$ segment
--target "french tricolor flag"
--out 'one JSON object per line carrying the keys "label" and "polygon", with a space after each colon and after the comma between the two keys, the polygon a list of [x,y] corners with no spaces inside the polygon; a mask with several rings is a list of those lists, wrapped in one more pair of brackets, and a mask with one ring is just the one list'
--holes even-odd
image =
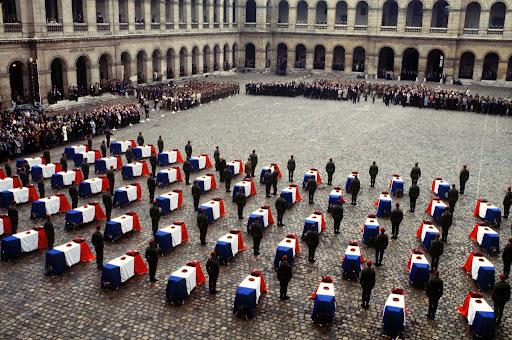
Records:
{"label": "french tricolor flag", "polygon": [[260,208],[252,212],[249,216],[247,227],[248,232],[249,232],[249,228],[251,224],[252,224],[254,220],[257,220],[264,229],[268,227],[269,226],[274,224],[273,216],[269,206],[261,206]]}
{"label": "french tricolor flag", "polygon": [[38,165],[42,165],[46,163],[42,157],[36,157],[34,158],[30,158],[18,159],[16,162],[16,168],[21,168],[24,164],[28,164],[30,169],[34,166]]}
{"label": "french tricolor flag", "polygon": [[140,223],[137,213],[133,212],[128,212],[128,213],[112,219],[106,223],[104,234],[104,238],[113,242],[117,240],[124,235],[132,231],[139,231],[142,229]]}
{"label": "french tricolor flag", "polygon": [[205,213],[208,218],[209,223],[213,223],[216,220],[226,215],[224,201],[220,198],[213,198],[212,200],[207,202],[200,205],[198,209],[199,213]]}
{"label": "french tricolor flag", "polygon": [[175,221],[171,225],[161,229],[159,229],[155,235],[155,240],[160,250],[165,253],[173,249],[182,243],[187,242],[189,238],[187,228],[185,222],[181,221]]}
{"label": "french tricolor flag", "polygon": [[122,168],[123,164],[121,156],[115,156],[113,157],[104,157],[96,160],[95,163],[95,173],[104,173],[112,167],[114,171],[115,170],[118,170]]}
{"label": "french tricolor flag", "polygon": [[404,189],[404,181],[401,177],[401,176],[397,174],[393,174],[391,181],[390,179],[389,188],[390,192],[394,195],[396,195],[396,192],[399,188],[403,194]]}
{"label": "french tricolor flag", "polygon": [[241,189],[242,193],[247,197],[252,196],[256,196],[256,188],[253,180],[251,179],[247,179],[242,181],[235,184],[233,189],[232,200],[234,201],[237,194]]}
{"label": "french tricolor flag", "polygon": [[126,140],[124,141],[112,141],[110,145],[110,148],[113,155],[119,155],[126,152],[128,148],[129,147],[133,148],[137,146],[136,142],[133,140]]}
{"label": "french tricolor flag", "polygon": [[432,240],[438,235],[440,235],[440,234],[439,230],[435,227],[431,221],[423,220],[416,232],[416,237],[420,239],[421,239],[422,242],[425,249],[429,250],[431,245]]}
{"label": "french tricolor flag", "polygon": [[134,178],[135,177],[144,177],[149,175],[149,173],[148,166],[146,161],[137,161],[137,162],[125,165],[122,168],[122,178],[125,180],[130,180]]}
{"label": "french tricolor flag", "polygon": [[3,178],[5,179],[0,179],[0,190],[7,190],[21,187],[21,181],[20,181],[18,176],[16,174],[15,176],[9,177]]}
{"label": "french tricolor flag", "polygon": [[133,183],[133,184],[122,187],[115,190],[114,195],[113,203],[114,207],[120,207],[125,206],[130,203],[141,199],[141,188],[139,183]]}
{"label": "french tricolor flag", "polygon": [[100,176],[99,178],[93,178],[82,181],[79,185],[78,193],[81,198],[88,198],[96,194],[103,192],[108,191],[110,186],[108,179],[104,176]]}
{"label": "french tricolor flag", "polygon": [[431,188],[432,192],[436,194],[436,196],[442,199],[444,199],[450,189],[450,184],[442,178],[441,177],[437,177],[433,180]]}
{"label": "french tricolor flag", "polygon": [[106,219],[106,216],[98,202],[91,202],[90,204],[81,206],[67,212],[65,216],[65,222],[66,220],[65,229],[67,230],[71,230],[79,226],[89,223],[93,221],[102,221]]}
{"label": "french tricolor flag", "polygon": [[160,170],[157,174],[156,179],[157,185],[161,187],[164,187],[176,182],[180,182],[183,181],[181,170],[179,167],[170,167],[172,168]]}
{"label": "french tricolor flag", "polygon": [[238,286],[234,302],[234,310],[235,312],[243,308],[246,311],[248,318],[252,318],[257,304],[262,293],[266,293],[268,292],[263,275],[260,271],[255,270],[251,272],[251,275],[247,276]]}
{"label": "french tricolor flag", "polygon": [[209,155],[205,154],[202,154],[198,156],[194,156],[190,157],[190,161],[192,165],[193,171],[196,172],[203,169],[208,169],[212,167],[212,164],[210,160]]}
{"label": "french tricolor flag", "polygon": [[260,183],[263,183],[265,173],[269,170],[271,171],[271,173],[277,172],[278,178],[282,178],[282,174],[279,166],[278,163],[272,163],[268,166],[266,166],[262,167],[262,169],[260,173]]}
{"label": "french tricolor flag", "polygon": [[14,259],[23,253],[27,253],[39,249],[47,248],[47,237],[44,228],[40,226],[36,226],[29,230],[17,233],[2,239],[1,246],[1,251],[2,259],[7,260],[12,260]]}
{"label": "french tricolor flag", "polygon": [[198,177],[193,181],[200,187],[202,193],[204,193],[217,188],[216,180],[215,179],[215,175],[211,173]]}
{"label": "french tricolor flag", "polygon": [[396,338],[403,330],[406,322],[406,314],[405,299],[402,289],[395,288],[392,292],[388,297],[385,303],[383,314],[384,333],[392,338]]}
{"label": "french tricolor flag", "polygon": [[370,243],[370,240],[374,239],[378,236],[380,228],[379,222],[374,214],[369,214],[365,221],[364,225],[362,226],[362,230],[363,236],[362,234],[363,243],[367,245]]}
{"label": "french tricolor flag", "polygon": [[158,154],[158,161],[160,166],[167,166],[176,163],[184,163],[183,158],[181,153],[178,149],[174,149],[170,151],[162,151],[164,152]]}
{"label": "french tricolor flag", "polygon": [[229,161],[226,165],[234,177],[235,176],[239,174],[244,172],[243,160],[235,160],[230,162]]}
{"label": "french tricolor flag", "polygon": [[110,261],[103,266],[101,281],[101,285],[102,289],[111,288],[115,289],[132,277],[138,275],[146,274],[148,271],[147,267],[138,251],[129,251],[124,255],[120,256]]}
{"label": "french tricolor flag", "polygon": [[358,174],[358,172],[356,171],[352,171],[347,177],[345,188],[345,192],[349,192],[350,190],[350,186],[352,181]]}
{"label": "french tricolor flag", "polygon": [[314,305],[313,310],[311,315],[312,321],[325,323],[323,322],[331,323],[334,319],[335,311],[336,307],[335,290],[334,284],[332,278],[329,276],[324,276],[322,280],[319,285],[311,296],[314,301]]}
{"label": "french tricolor flag", "polygon": [[274,266],[275,270],[277,270],[281,261],[283,256],[286,255],[288,258],[287,262],[293,265],[295,256],[300,253],[300,246],[298,240],[297,234],[288,234],[278,245],[276,249],[276,253],[274,261]]}
{"label": "french tricolor flag", "polygon": [[39,196],[33,184],[30,184],[26,187],[16,188],[0,191],[0,206],[4,208],[8,208],[13,202],[17,204],[21,204],[38,200]]}
{"label": "french tricolor flag", "polygon": [[10,235],[12,230],[12,225],[11,220],[9,216],[4,214],[5,215],[0,215],[0,236],[3,235]]}
{"label": "french tricolor flag", "polygon": [[376,217],[387,217],[390,215],[392,206],[392,199],[388,192],[387,191],[383,191],[379,196],[378,201],[374,202],[374,206],[377,207]]}
{"label": "french tricolor flag", "polygon": [[325,218],[322,212],[318,211],[315,211],[315,212],[307,217],[306,218],[304,223],[304,227],[302,237],[303,238],[308,231],[311,230],[315,230],[319,233],[320,233],[326,230],[326,223]]}
{"label": "french tricolor flag", "polygon": [[317,184],[321,184],[322,182],[321,176],[319,171],[316,169],[313,168],[307,171],[306,171],[303,177],[303,181],[302,185],[303,189],[306,187],[307,181],[311,178],[313,178],[316,182]]}
{"label": "french tricolor flag", "polygon": [[231,230],[229,233],[219,238],[216,243],[215,250],[218,257],[225,263],[226,263],[231,259],[235,257],[237,253],[244,250],[244,243],[242,234],[240,230]]}
{"label": "french tricolor flag", "polygon": [[473,217],[479,217],[490,223],[495,224],[501,224],[501,210],[496,206],[484,199],[478,199],[475,208],[473,212]]}
{"label": "french tricolor flag", "polygon": [[88,149],[87,145],[75,145],[71,146],[65,147],[64,152],[66,156],[67,159],[73,159],[75,153],[86,152],[88,151]]}
{"label": "french tricolor flag", "polygon": [[88,163],[89,164],[93,164],[97,160],[101,158],[101,152],[98,150],[90,150],[92,151],[80,152],[75,153],[74,158],[74,163],[77,167],[81,165],[84,161]]}
{"label": "french tricolor flag", "polygon": [[467,273],[471,275],[472,279],[478,283],[480,289],[485,290],[489,290],[493,288],[495,281],[495,266],[479,252],[472,251],[468,257],[463,267],[462,267]]}
{"label": "french tricolor flag", "polygon": [[175,271],[169,276],[166,291],[166,300],[169,302],[177,302],[182,303],[185,297],[190,295],[191,291],[197,287],[198,287],[206,282],[205,277],[199,262],[195,261],[191,261],[184,266]]}
{"label": "french tricolor flag", "polygon": [[36,181],[40,179],[41,178],[45,179],[50,178],[56,173],[62,171],[62,167],[60,163],[56,162],[57,163],[44,164],[40,165],[36,165],[31,168],[31,174],[34,181]]}
{"label": "french tricolor flag", "polygon": [[65,194],[58,193],[52,196],[43,198],[32,202],[32,207],[31,214],[32,218],[37,219],[43,218],[47,215],[54,215],[58,213],[62,213],[70,210],[70,205]]}
{"label": "french tricolor flag", "polygon": [[161,209],[162,215],[167,215],[173,211],[181,208],[183,204],[183,194],[181,190],[174,190],[164,194],[159,195],[156,199],[156,203]]}
{"label": "french tricolor flag", "polygon": [[341,187],[334,187],[332,191],[329,193],[328,204],[328,212],[331,212],[332,208],[332,207],[335,203],[339,203],[344,204],[345,202],[344,198],[343,197],[343,193],[341,189]]}
{"label": "french tricolor flag", "polygon": [[429,278],[430,265],[428,261],[421,250],[417,249],[413,249],[412,253],[409,259],[407,266],[407,270],[409,274],[409,280],[413,285],[418,286],[426,284]]}
{"label": "french tricolor flag", "polygon": [[154,146],[150,144],[151,145],[141,146],[137,146],[133,148],[134,159],[138,160],[143,158],[147,158],[151,156],[151,154],[156,154],[156,151]]}
{"label": "french tricolor flag", "polygon": [[301,201],[301,197],[300,195],[298,186],[295,184],[291,184],[287,187],[281,190],[281,196],[286,199],[289,205],[290,206],[296,203],[297,202]]}
{"label": "french tricolor flag", "polygon": [[470,291],[467,295],[462,306],[458,308],[458,312],[466,318],[469,325],[470,325],[477,336],[489,336],[494,337],[495,329],[495,320],[494,311],[490,306],[483,298],[481,294],[477,292]]}
{"label": "french tricolor flag", "polygon": [[428,214],[433,217],[433,219],[437,221],[441,216],[445,210],[446,210],[447,206],[439,197],[434,197],[429,203],[427,207],[425,212]]}
{"label": "french tricolor flag", "polygon": [[89,246],[83,237],[77,237],[72,241],[56,247],[46,252],[46,274],[55,276],[62,274],[65,269],[69,268],[78,263],[91,261],[95,259],[95,257],[92,253]]}
{"label": "french tricolor flag", "polygon": [[348,246],[345,251],[344,256],[342,263],[342,269],[345,274],[350,274],[350,273],[358,275],[361,270],[361,263],[365,262],[364,256],[361,253],[359,245],[357,241],[350,241]]}
{"label": "french tricolor flag", "polygon": [[482,222],[478,222],[480,223],[476,223],[472,231],[469,236],[472,240],[477,242],[487,253],[494,253],[499,251],[499,234],[489,227],[488,223]]}
{"label": "french tricolor flag", "polygon": [[78,168],[72,170],[64,172],[65,171],[60,171],[52,175],[51,180],[51,187],[55,189],[61,189],[66,186],[70,186],[71,184],[76,183],[75,184],[83,182],[83,176],[82,171]]}

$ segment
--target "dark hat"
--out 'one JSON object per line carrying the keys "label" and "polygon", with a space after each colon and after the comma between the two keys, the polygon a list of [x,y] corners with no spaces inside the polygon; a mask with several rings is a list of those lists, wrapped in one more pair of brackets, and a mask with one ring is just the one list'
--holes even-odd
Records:
{"label": "dark hat", "polygon": [[101,226],[99,225],[97,225],[96,227],[96,231],[97,229],[98,231],[101,230]]}
{"label": "dark hat", "polygon": [[288,260],[288,256],[287,255],[283,255],[281,259],[284,261],[287,261]]}
{"label": "dark hat", "polygon": [[385,228],[383,227],[381,227],[380,230],[380,232],[385,232]]}
{"label": "dark hat", "polygon": [[504,273],[501,273],[499,276],[500,281],[505,281],[507,277]]}

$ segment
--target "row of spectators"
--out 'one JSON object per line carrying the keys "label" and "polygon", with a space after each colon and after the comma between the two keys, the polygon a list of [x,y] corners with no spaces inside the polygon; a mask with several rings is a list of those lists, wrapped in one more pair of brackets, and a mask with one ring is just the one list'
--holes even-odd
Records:
{"label": "row of spectators", "polygon": [[64,112],[47,112],[17,109],[10,112],[3,112],[0,121],[0,133],[3,137],[0,141],[0,161],[26,154],[34,153],[52,147],[72,142],[84,140],[87,136],[102,135],[108,129],[118,128],[140,122],[140,111],[138,105],[133,103],[105,105],[91,108],[83,112],[72,110]]}
{"label": "row of spectators", "polygon": [[477,94],[468,90],[443,87],[434,87],[422,84],[411,83],[407,84],[393,84],[381,82],[370,82],[358,80],[316,80],[310,83],[293,81],[285,82],[251,82],[246,85],[246,93],[254,95],[273,95],[294,97],[300,95],[313,99],[346,100],[350,100],[356,103],[363,97],[366,102],[369,96],[374,103],[375,98],[381,98],[386,105],[390,104],[423,108],[445,109],[449,110],[468,111],[480,113],[512,116],[512,99]]}
{"label": "row of spectators", "polygon": [[164,109],[172,111],[185,110],[201,104],[206,103],[233,95],[239,94],[239,83],[235,82],[190,81],[190,82],[176,84],[176,83],[148,85],[138,87],[137,91],[139,102],[143,103],[153,99],[155,107],[159,104]]}
{"label": "row of spectators", "polygon": [[67,96],[63,93],[62,93],[58,87],[54,86],[48,95],[48,100],[50,104],[53,104],[60,100],[67,99],[77,101],[79,97],[86,96],[98,96],[107,93],[122,95],[126,93],[133,94],[134,88],[130,80],[124,81],[116,79],[112,80],[107,80],[103,79],[98,83],[91,84],[88,88],[73,86],[69,86],[67,90]]}

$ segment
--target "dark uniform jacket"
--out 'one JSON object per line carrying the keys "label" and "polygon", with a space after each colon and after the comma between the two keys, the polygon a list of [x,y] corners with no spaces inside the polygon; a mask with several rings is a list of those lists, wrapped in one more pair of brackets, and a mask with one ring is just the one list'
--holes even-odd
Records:
{"label": "dark uniform jacket", "polygon": [[296,164],[294,159],[289,159],[287,165],[287,169],[291,171],[294,171],[296,167]]}
{"label": "dark uniform jacket", "polygon": [[161,217],[161,213],[159,207],[155,205],[152,205],[150,209],[150,217],[152,221],[159,221],[160,217]]}
{"label": "dark uniform jacket", "polygon": [[410,198],[417,199],[419,197],[420,193],[420,189],[418,185],[416,184],[415,184],[411,186],[409,190],[409,194]]}
{"label": "dark uniform jacket", "polygon": [[194,183],[192,186],[191,193],[194,199],[195,198],[199,198],[201,195],[201,189],[197,183]]}
{"label": "dark uniform jacket", "polygon": [[311,191],[309,192],[313,191],[314,192],[317,188],[317,184],[315,179],[314,178],[310,178],[307,182],[306,186],[306,190]]}
{"label": "dark uniform jacket", "polygon": [[192,170],[192,165],[190,161],[188,160],[186,160],[183,164],[183,169],[184,173],[190,173]]}
{"label": "dark uniform jacket", "polygon": [[330,161],[329,161],[326,166],[326,172],[329,174],[331,174],[335,172],[335,166],[334,162]]}
{"label": "dark uniform jacket", "polygon": [[420,178],[421,174],[421,169],[419,167],[415,166],[414,166],[411,171],[410,175],[412,180],[416,181]]}
{"label": "dark uniform jacket", "polygon": [[433,240],[430,247],[430,252],[431,256],[440,256],[443,254],[444,248],[444,243],[439,239],[435,239],[437,240]]}
{"label": "dark uniform jacket", "polygon": [[210,257],[207,262],[206,267],[207,272],[210,277],[215,277],[215,278],[219,276],[219,264],[218,259]]}
{"label": "dark uniform jacket", "polygon": [[151,245],[147,247],[145,253],[145,257],[148,263],[151,265],[151,264],[156,265],[158,262],[158,255],[156,247]]}
{"label": "dark uniform jacket", "polygon": [[502,254],[502,258],[503,262],[512,262],[512,243],[509,242],[504,248]]}
{"label": "dark uniform jacket", "polygon": [[307,232],[304,239],[305,242],[309,248],[316,248],[319,244],[320,241],[318,232],[313,230],[311,230]]}
{"label": "dark uniform jacket", "polygon": [[370,166],[369,173],[371,177],[376,177],[378,173],[378,167],[379,166],[371,164],[373,165]]}
{"label": "dark uniform jacket", "polygon": [[448,210],[445,210],[441,216],[439,221],[441,225],[442,229],[443,228],[449,229],[451,226],[453,221],[453,217],[452,213]]}
{"label": "dark uniform jacket", "polygon": [[293,276],[292,269],[291,265],[287,262],[283,261],[281,261],[277,273],[277,277],[279,281],[284,282],[289,282]]}
{"label": "dark uniform jacket", "polygon": [[98,230],[93,233],[91,240],[92,243],[96,250],[97,249],[102,249],[104,246],[104,240],[101,231]]}
{"label": "dark uniform jacket", "polygon": [[355,179],[352,179],[349,189],[349,192],[352,194],[358,194],[358,193],[360,189],[360,182],[358,178],[353,178]]}
{"label": "dark uniform jacket", "polygon": [[377,237],[374,244],[376,250],[385,250],[388,246],[388,236],[385,234],[380,233]]}
{"label": "dark uniform jacket", "polygon": [[197,217],[197,221],[198,227],[200,230],[206,230],[208,226],[208,218],[207,216],[203,214],[199,214]]}
{"label": "dark uniform jacket", "polygon": [[428,282],[426,288],[426,295],[431,299],[439,300],[443,295],[443,282],[440,278],[436,277],[432,277]]}
{"label": "dark uniform jacket", "polygon": [[238,191],[238,192],[235,196],[235,203],[239,206],[245,207],[246,203],[247,203],[247,199],[245,195],[245,194],[240,191]]}
{"label": "dark uniform jacket", "polygon": [[360,283],[362,288],[364,289],[368,289],[370,290],[374,288],[376,281],[376,276],[375,272],[373,268],[366,268],[361,272],[360,279]]}
{"label": "dark uniform jacket", "polygon": [[459,193],[457,189],[451,188],[448,193],[447,196],[448,201],[451,202],[457,202],[457,201],[459,197]]}
{"label": "dark uniform jacket", "polygon": [[344,215],[344,209],[342,204],[334,204],[332,208],[332,216],[334,220],[342,220]]}
{"label": "dark uniform jacket", "polygon": [[390,220],[392,223],[399,224],[402,222],[404,216],[402,210],[398,208],[396,208],[392,210],[390,214]]}
{"label": "dark uniform jacket", "polygon": [[103,203],[105,207],[106,210],[111,210],[113,205],[112,198],[110,194],[111,193],[105,192],[102,196]]}
{"label": "dark uniform jacket", "polygon": [[510,300],[511,287],[509,283],[505,281],[498,281],[494,286],[494,288],[492,292],[492,300],[493,300],[495,304],[504,304]]}
{"label": "dark uniform jacket", "polygon": [[250,233],[254,240],[255,239],[261,239],[263,236],[263,232],[262,230],[263,228],[260,223],[255,221],[256,222],[252,222],[250,226]]}
{"label": "dark uniform jacket", "polygon": [[281,197],[280,197],[276,199],[275,204],[276,210],[279,212],[285,212],[288,207],[288,202],[285,198]]}
{"label": "dark uniform jacket", "polygon": [[503,203],[504,206],[511,206],[512,204],[512,192],[507,192],[504,198]]}
{"label": "dark uniform jacket", "polygon": [[462,169],[460,172],[459,177],[460,181],[466,182],[469,178],[469,171],[466,169]]}

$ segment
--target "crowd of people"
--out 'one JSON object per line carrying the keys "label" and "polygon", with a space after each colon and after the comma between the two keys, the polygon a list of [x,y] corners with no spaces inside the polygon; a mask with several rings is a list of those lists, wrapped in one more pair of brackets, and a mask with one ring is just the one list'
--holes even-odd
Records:
{"label": "crowd of people", "polygon": [[467,90],[451,88],[438,88],[422,84],[413,83],[407,84],[393,84],[381,82],[371,82],[360,80],[324,80],[320,79],[310,83],[294,81],[278,82],[251,82],[246,85],[246,93],[254,95],[271,95],[295,97],[301,95],[313,99],[344,100],[349,100],[354,103],[359,102],[363,97],[366,102],[370,97],[373,103],[376,98],[381,98],[387,106],[391,104],[424,108],[441,109],[472,112],[497,115],[512,115],[512,98],[499,98],[492,96],[480,95]]}
{"label": "crowd of people", "polygon": [[138,98],[141,103],[146,102],[150,100],[154,101],[155,108],[160,104],[163,109],[175,111],[189,109],[200,104],[206,103],[233,95],[239,94],[239,84],[236,82],[221,82],[199,81],[190,82],[179,84],[174,83],[139,86],[137,90]]}
{"label": "crowd of people", "polygon": [[0,143],[0,161],[35,152],[74,141],[83,140],[88,136],[103,134],[106,129],[112,129],[138,123],[140,119],[139,107],[134,103],[97,106],[85,112],[74,110],[63,112],[47,112],[32,110],[15,110],[3,113],[0,120],[0,132],[3,137]]}
{"label": "crowd of people", "polygon": [[130,80],[126,80],[112,79],[113,80],[102,79],[101,81],[90,85],[89,88],[85,88],[76,86],[69,86],[67,90],[67,96],[56,86],[54,86],[48,95],[48,100],[51,105],[61,100],[66,99],[74,101],[78,101],[78,97],[89,96],[99,96],[105,93],[108,93],[120,95],[124,95],[125,93],[132,94],[134,89]]}

